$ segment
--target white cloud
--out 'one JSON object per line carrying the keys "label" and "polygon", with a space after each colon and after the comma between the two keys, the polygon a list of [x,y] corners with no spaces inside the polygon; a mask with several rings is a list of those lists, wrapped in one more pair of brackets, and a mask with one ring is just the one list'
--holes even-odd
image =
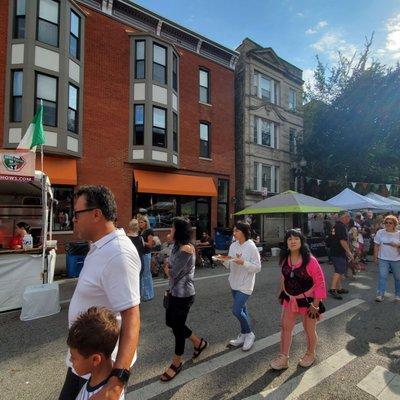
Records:
{"label": "white cloud", "polygon": [[303,80],[305,81],[305,85],[309,84],[311,87],[312,88],[315,86],[314,71],[313,69],[304,69],[303,72]]}
{"label": "white cloud", "polygon": [[373,53],[378,59],[380,61],[385,64],[390,65],[400,61],[400,13],[398,15],[388,19],[385,25],[386,31],[386,35],[385,46],[382,48],[380,48]]}
{"label": "white cloud", "polygon": [[321,28],[320,29],[325,27],[328,26],[328,22],[326,21],[319,21],[317,24],[317,28]]}
{"label": "white cloud", "polygon": [[388,20],[386,26],[388,32],[386,40],[386,49],[391,52],[399,52],[400,50],[400,14],[397,15],[397,16]]}
{"label": "white cloud", "polygon": [[328,22],[324,20],[323,21],[319,21],[315,26],[306,30],[305,33],[308,35],[316,34],[319,30],[327,26],[328,26]]}
{"label": "white cloud", "polygon": [[331,61],[337,60],[338,52],[342,53],[345,57],[351,58],[357,50],[357,48],[354,44],[346,42],[341,33],[326,32],[317,42],[311,44],[311,47],[319,53],[327,55]]}
{"label": "white cloud", "polygon": [[304,14],[302,12],[298,12],[296,15],[299,17],[304,17]]}

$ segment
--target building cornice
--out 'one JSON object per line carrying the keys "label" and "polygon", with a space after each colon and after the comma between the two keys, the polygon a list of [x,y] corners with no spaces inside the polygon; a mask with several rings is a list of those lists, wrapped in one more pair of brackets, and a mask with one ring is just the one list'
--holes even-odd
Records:
{"label": "building cornice", "polygon": [[199,34],[181,26],[172,21],[167,19],[128,0],[74,0],[88,7],[118,20],[137,29],[162,37],[176,45],[198,54],[230,69],[234,70],[239,57],[239,53],[215,42]]}

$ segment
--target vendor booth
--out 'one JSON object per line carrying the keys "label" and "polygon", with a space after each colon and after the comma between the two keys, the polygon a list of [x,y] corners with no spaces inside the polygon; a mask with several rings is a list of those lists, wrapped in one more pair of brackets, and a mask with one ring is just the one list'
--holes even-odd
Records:
{"label": "vendor booth", "polygon": [[[52,241],[52,216],[53,196],[50,182],[47,176],[41,171],[35,171],[34,153],[0,150],[1,161],[0,178],[0,312],[15,309],[22,307],[24,290],[29,286],[53,282],[56,257],[55,248],[55,241]],[[17,246],[12,247],[10,244],[15,236],[16,225],[22,221],[30,226],[30,243],[24,240],[22,248]],[[30,172],[25,171],[21,166],[33,167]]]}
{"label": "vendor booth", "polygon": [[[250,215],[261,214],[263,215],[281,213],[285,215],[320,213],[335,213],[340,211],[344,208],[332,205],[319,199],[289,190],[278,195],[273,196],[259,202],[243,210],[236,213],[235,215]],[[321,257],[326,255],[326,247],[323,236],[309,236],[307,240],[314,255]],[[286,221],[285,223],[284,230],[286,230]],[[291,222],[288,227],[292,227]]]}

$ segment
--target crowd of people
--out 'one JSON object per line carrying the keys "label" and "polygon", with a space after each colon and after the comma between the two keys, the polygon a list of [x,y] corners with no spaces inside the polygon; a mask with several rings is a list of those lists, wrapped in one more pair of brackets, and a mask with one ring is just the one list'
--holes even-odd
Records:
{"label": "crowd of people", "polygon": [[[130,369],[135,361],[140,329],[139,303],[154,297],[150,264],[155,235],[145,215],[140,215],[130,222],[128,232],[116,228],[116,204],[112,192],[104,186],[83,186],[76,192],[73,221],[78,238],[90,241],[91,245],[70,304],[68,316],[69,326],[67,364],[67,374],[59,399],[63,400],[84,399],[123,399],[125,386],[130,378]],[[281,280],[277,300],[282,306],[280,352],[270,363],[271,368],[278,370],[288,368],[293,329],[297,317],[302,319],[307,341],[307,349],[298,364],[306,369],[315,362],[317,341],[316,324],[325,310],[324,300],[328,295],[323,271],[318,261],[311,253],[305,237],[299,230],[291,229],[286,232],[280,258]],[[194,302],[196,292],[194,282],[196,252],[191,223],[183,218],[176,218],[171,229],[162,257],[170,286],[164,296],[165,318],[166,325],[171,328],[174,338],[174,351],[170,365],[159,377],[162,382],[172,381],[181,370],[186,339],[193,345],[193,359],[197,358],[209,347],[207,339],[195,333],[187,324],[187,317]],[[234,239],[227,255],[210,256],[220,261],[229,269],[229,283],[232,295],[232,313],[239,323],[240,329],[236,338],[229,341],[229,345],[247,351],[251,349],[255,340],[247,303],[254,289],[256,275],[261,269],[260,253],[251,237],[251,227],[247,222],[235,222],[233,233]],[[400,301],[400,235],[397,229],[398,221],[395,216],[386,216],[383,220],[384,228],[379,229],[374,236],[374,256],[379,262],[380,274],[377,301],[383,301],[389,269],[391,269],[395,280],[396,299]],[[355,248],[362,253],[356,243],[349,213],[341,212],[330,230],[330,255],[335,271],[329,293],[339,300],[347,291],[340,285],[349,261],[353,261]],[[207,249],[212,242],[209,235],[204,234],[202,242]]]}

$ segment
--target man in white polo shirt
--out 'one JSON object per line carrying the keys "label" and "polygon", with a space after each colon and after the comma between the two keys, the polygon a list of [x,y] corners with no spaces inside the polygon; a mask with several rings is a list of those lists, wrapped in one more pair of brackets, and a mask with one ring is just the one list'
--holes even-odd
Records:
{"label": "man in white polo shirt", "polygon": [[[140,295],[139,277],[141,266],[140,259],[134,245],[122,229],[116,229],[114,223],[116,219],[116,204],[114,196],[108,188],[103,186],[82,186],[75,195],[75,202],[73,222],[75,230],[79,238],[91,242],[91,248],[86,258],[73,296],[70,303],[68,318],[70,327],[79,314],[94,306],[107,308],[115,312],[121,323],[121,331],[118,343],[112,357],[115,361],[113,371],[104,389],[95,396],[96,400],[105,399],[109,400],[118,399],[128,381],[131,367],[136,357],[136,350],[139,338],[140,322],[140,315],[139,311]],[[73,372],[69,353],[67,359],[68,370],[65,382],[58,400],[75,400],[87,377],[80,377]]]}

